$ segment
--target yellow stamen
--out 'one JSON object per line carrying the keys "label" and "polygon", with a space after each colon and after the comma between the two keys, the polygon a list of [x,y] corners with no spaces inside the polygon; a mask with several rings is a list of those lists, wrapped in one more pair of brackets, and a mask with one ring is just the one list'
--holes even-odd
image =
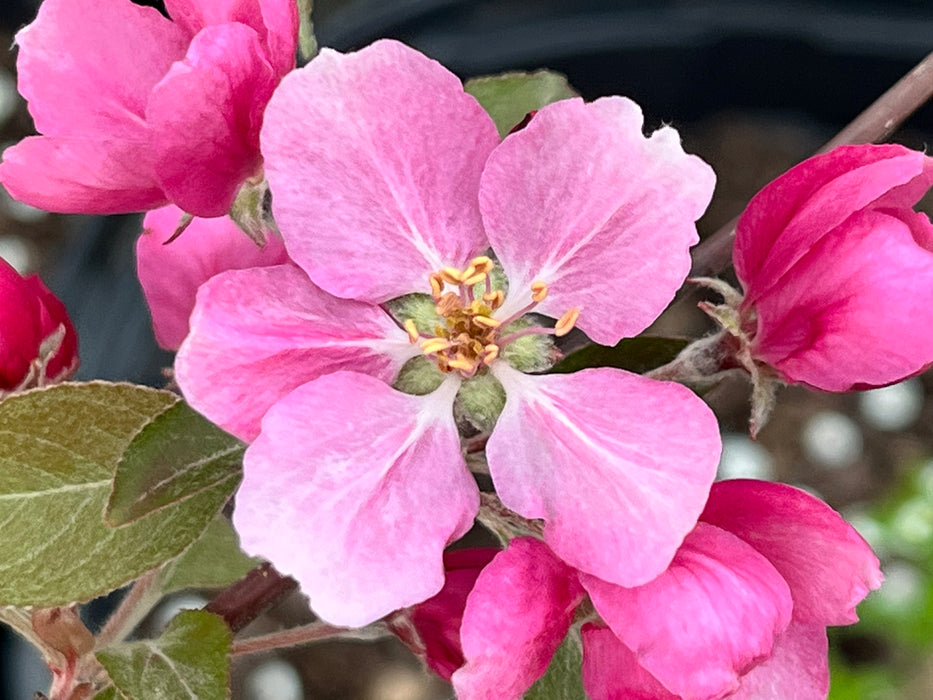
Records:
{"label": "yellow stamen", "polygon": [[446,292],[437,299],[436,308],[437,313],[443,317],[447,317],[461,307],[461,301],[458,295],[453,292]]}
{"label": "yellow stamen", "polygon": [[494,267],[494,263],[488,256],[480,256],[473,259],[470,264],[477,273],[488,274]]}
{"label": "yellow stamen", "polygon": [[467,287],[471,287],[485,280],[487,275],[481,272],[477,272],[467,277],[465,272],[464,277],[461,282],[461,284]]}
{"label": "yellow stamen", "polygon": [[571,308],[560,317],[557,322],[554,329],[555,336],[562,337],[571,331],[579,317],[580,313],[579,309],[575,308]]}
{"label": "yellow stamen", "polygon": [[433,354],[450,348],[454,344],[446,339],[437,337],[422,341],[419,346],[425,354]]}
{"label": "yellow stamen", "polygon": [[531,283],[532,296],[532,300],[537,303],[542,302],[546,297],[548,293],[548,286],[542,281],[535,281]]}
{"label": "yellow stamen", "polygon": [[498,328],[501,324],[501,322],[491,317],[487,316],[477,315],[472,318],[473,322],[476,324],[484,327],[493,329]]}
{"label": "yellow stamen", "polygon": [[408,319],[404,322],[403,326],[408,334],[411,343],[417,342],[420,337],[420,334],[413,319]]}
{"label": "yellow stamen", "polygon": [[488,365],[490,364],[498,357],[500,349],[498,345],[494,344],[489,344],[485,346],[484,351],[482,357],[483,362]]}
{"label": "yellow stamen", "polygon": [[437,273],[432,273],[429,278],[432,296],[435,300],[439,299],[442,293],[444,284],[443,281]]}
{"label": "yellow stamen", "polygon": [[461,271],[453,267],[445,267],[437,273],[438,275],[445,283],[453,285],[459,285],[461,282]]}
{"label": "yellow stamen", "polygon": [[448,365],[450,368],[459,370],[465,372],[473,372],[477,366],[477,362],[469,360],[463,356],[458,354],[457,356],[448,360]]}
{"label": "yellow stamen", "polygon": [[500,290],[497,289],[483,294],[483,300],[489,303],[492,310],[498,309],[504,302],[504,293]]}

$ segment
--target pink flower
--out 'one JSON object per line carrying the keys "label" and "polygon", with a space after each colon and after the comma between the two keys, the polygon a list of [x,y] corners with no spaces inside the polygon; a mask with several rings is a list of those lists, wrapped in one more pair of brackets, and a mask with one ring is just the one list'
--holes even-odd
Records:
{"label": "pink flower", "polygon": [[750,339],[751,358],[775,368],[783,380],[832,391],[888,384],[920,372],[933,362],[933,308],[928,301],[933,287],[933,227],[926,215],[910,209],[933,184],[933,159],[898,145],[841,147],[803,162],[768,185],[749,203],[737,226],[733,263],[746,295],[739,308],[742,326]]}
{"label": "pink flower", "polygon": [[[451,676],[459,699],[519,698],[547,668],[550,658],[567,633],[586,595],[600,618],[582,625],[584,687],[594,700],[657,700],[731,698],[825,698],[829,684],[825,627],[856,622],[855,605],[882,582],[878,562],[866,543],[831,508],[804,492],[786,485],[737,479],[714,484],[700,523],[687,537],[668,570],[649,583],[635,588],[621,588],[566,566],[538,539],[517,538],[480,573],[461,613],[451,600],[450,615],[462,616],[461,639],[465,664]],[[416,628],[424,636],[432,634],[430,628]]]}
{"label": "pink flower", "polygon": [[0,397],[9,392],[63,380],[71,376],[78,367],[77,336],[63,304],[48,289],[36,275],[24,278],[4,260],[0,258]]}
{"label": "pink flower", "polygon": [[[568,563],[623,585],[643,584],[665,569],[704,505],[720,450],[716,420],[706,406],[686,388],[607,368],[562,375],[526,374],[550,367],[556,352],[550,334],[568,332],[574,323],[598,342],[609,343],[641,332],[669,302],[689,268],[688,248],[697,240],[694,222],[710,199],[715,176],[701,160],[683,153],[676,132],[666,127],[645,138],[639,108],[624,98],[564,101],[542,108],[527,127],[500,142],[492,120],[447,69],[399,43],[384,40],[351,55],[324,50],[311,64],[285,78],[268,106],[261,138],[275,217],[294,265],[222,273],[200,288],[189,335],[179,353],[175,372],[190,404],[223,427],[250,442],[234,519],[244,547],[297,578],[319,615],[337,624],[360,625],[436,594],[443,584],[442,550],[472,527],[479,492],[463,457],[460,430],[490,432],[486,450],[491,475],[503,504],[526,517],[546,520],[544,538]],[[559,318],[554,330],[526,312]]]}
{"label": "pink flower", "polygon": [[226,217],[207,219],[194,218],[182,235],[166,245],[175,232],[183,212],[173,205],[148,212],[143,221],[144,231],[136,243],[137,274],[152,316],[156,340],[161,347],[168,350],[177,350],[189,331],[189,318],[194,308],[196,292],[200,285],[218,273],[228,270],[281,264],[289,260],[279,236],[269,235],[265,246],[261,248],[248,238],[232,220]]}
{"label": "pink flower", "polygon": [[17,34],[19,90],[27,101],[40,136],[30,137],[5,151],[0,168],[0,181],[15,198],[44,209],[63,212],[106,214],[150,209],[172,202],[191,214],[210,217],[227,213],[243,181],[261,174],[259,135],[263,110],[278,81],[294,66],[297,37],[297,10],[294,0],[165,0],[170,20],[152,8],[139,6],[128,0],[45,0],[35,21]]}

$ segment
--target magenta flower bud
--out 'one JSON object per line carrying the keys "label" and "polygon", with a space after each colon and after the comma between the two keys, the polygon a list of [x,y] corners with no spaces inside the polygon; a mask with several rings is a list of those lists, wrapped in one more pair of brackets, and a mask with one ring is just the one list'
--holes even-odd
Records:
{"label": "magenta flower bud", "polygon": [[167,18],[157,10],[125,0],[45,0],[34,22],[16,34],[18,84],[40,135],[27,138],[4,151],[0,180],[13,197],[36,207],[66,213],[106,214],[149,210],[171,202],[195,216],[216,217],[228,213],[243,182],[262,178],[259,132],[264,108],[280,79],[294,67],[298,28],[297,8],[294,0],[234,0],[222,3],[205,0],[166,0]]}
{"label": "magenta flower bud", "polygon": [[898,145],[845,146],[803,162],[765,187],[749,204],[737,225],[733,264],[746,295],[739,307],[739,323],[753,361],[772,366],[783,381],[834,391],[885,385],[921,372],[933,362],[933,306],[929,301],[933,287],[933,228],[927,216],[911,209],[933,183],[933,159]]}
{"label": "magenta flower bud", "polygon": [[24,278],[4,260],[0,259],[0,398],[4,393],[66,379],[73,373],[78,363],[76,334],[62,302],[55,297],[36,275]]}

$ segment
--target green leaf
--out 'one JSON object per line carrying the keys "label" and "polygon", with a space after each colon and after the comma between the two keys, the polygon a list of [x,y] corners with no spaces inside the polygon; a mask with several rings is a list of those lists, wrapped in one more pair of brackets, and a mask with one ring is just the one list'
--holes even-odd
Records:
{"label": "green leaf", "polygon": [[193,610],[180,612],[169,624],[160,639],[112,645],[98,652],[97,658],[107,671],[118,691],[129,700],[153,700],[159,698],[178,700],[224,700],[230,697],[229,680],[229,666],[232,635],[220,616],[205,611]]}
{"label": "green leaf", "polygon": [[586,700],[587,697],[582,684],[582,654],[580,641],[575,632],[570,632],[557,650],[546,672],[525,695],[525,700]]}
{"label": "green leaf", "polygon": [[113,686],[110,686],[96,695],[95,694],[94,700],[125,700],[125,696],[119,693]]}
{"label": "green leaf", "polygon": [[135,436],[117,468],[106,514],[109,523],[116,526],[135,521],[148,514],[170,506],[177,505],[199,493],[239,478],[245,445],[195,412],[182,401],[178,401],[148,424]]}
{"label": "green leaf", "polygon": [[643,373],[664,365],[673,360],[690,343],[688,339],[644,336],[624,339],[612,347],[595,344],[588,345],[567,355],[550,370],[551,373],[569,373],[592,367],[613,367],[637,373]]}
{"label": "green leaf", "polygon": [[240,548],[238,537],[229,521],[224,516],[217,516],[200,538],[176,560],[172,562],[165,568],[160,589],[164,594],[187,588],[218,588],[225,587],[239,580],[261,563],[260,559],[247,556]]}
{"label": "green leaf", "polygon": [[85,384],[62,384],[9,397],[0,403],[0,521],[3,525],[0,540],[0,605],[51,607],[85,601],[118,588],[184,551],[207,527],[235,489],[238,479],[236,475],[173,505],[161,509],[120,528],[107,527],[103,518],[117,464],[139,431],[179,401],[175,394],[132,385],[97,382]]}
{"label": "green leaf", "polygon": [[497,127],[502,139],[531,112],[553,102],[579,95],[570,85],[564,75],[551,71],[541,70],[534,72],[513,72],[470,79],[464,85],[465,91],[475,97],[493,119]]}

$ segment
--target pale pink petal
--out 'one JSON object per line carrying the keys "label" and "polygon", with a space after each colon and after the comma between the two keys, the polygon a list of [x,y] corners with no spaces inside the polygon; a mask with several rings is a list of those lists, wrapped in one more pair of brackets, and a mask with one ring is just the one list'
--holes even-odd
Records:
{"label": "pale pink petal", "polygon": [[242,182],[260,171],[262,160],[259,150],[259,133],[264,108],[275,86],[275,79],[255,31],[238,23],[209,26],[195,36],[183,61],[178,61],[152,91],[146,113],[151,130],[156,173],[163,188],[172,201],[187,212],[204,217],[219,216],[228,212]]}
{"label": "pale pink petal", "polygon": [[466,664],[453,674],[452,681],[459,700],[510,700],[521,697],[546,670],[554,653],[566,635],[583,594],[574,571],[554,556],[542,542],[529,538],[518,538],[511,541],[507,550],[498,554],[481,572],[467,601],[461,629],[461,638]]}
{"label": "pale pink petal", "polygon": [[174,205],[148,212],[143,222],[143,233],[136,243],[137,273],[152,316],[156,340],[164,349],[177,350],[189,331],[189,318],[194,308],[197,289],[211,277],[226,270],[277,265],[287,261],[284,245],[279,237],[270,234],[264,247],[260,248],[229,218],[221,217],[210,219],[195,218],[178,238],[166,245],[175,232],[184,213]]}
{"label": "pale pink petal", "polygon": [[459,79],[436,62],[395,41],[379,41],[357,52],[345,55],[325,49],[309,65],[286,76],[269,104],[262,133],[262,147],[273,198],[273,210],[290,254],[316,284],[338,296],[380,302],[415,291],[429,292],[428,275],[445,265],[461,266],[487,247],[477,200],[480,174],[487,157],[499,140],[493,121],[470,95],[465,94]]}
{"label": "pale pink petal", "polygon": [[842,625],[857,622],[855,607],[870,591],[879,587],[882,580],[878,559],[858,533],[825,503],[799,489],[787,485],[762,481],[740,479],[717,482],[713,485],[708,504],[700,519],[728,531],[745,541],[768,559],[789,584],[794,601],[794,619],[807,624]]}
{"label": "pale pink petal", "polygon": [[[440,676],[449,681],[453,673],[464,664],[464,659],[460,639],[461,624],[467,598],[472,590],[480,572],[500,550],[489,548],[472,548],[444,552],[445,581],[442,590],[435,596],[413,607],[410,612],[410,620],[416,631],[421,644],[425,663]],[[406,630],[392,629],[401,636]]]}
{"label": "pale pink petal", "polygon": [[[736,272],[747,293],[747,301],[751,303],[781,281],[782,276],[825,235],[844,222],[853,212],[873,204],[880,206],[911,206],[933,182],[933,159],[895,144],[840,147],[827,154],[808,159],[772,182],[753,198],[738,222],[733,258]],[[883,196],[893,189],[893,198]]]}
{"label": "pale pink petal", "polygon": [[730,700],[825,700],[828,694],[830,681],[828,658],[828,645],[825,627],[819,624],[806,624],[794,621],[776,641],[770,658],[754,668],[741,679],[741,686],[737,692],[729,696]]}
{"label": "pale pink petal", "polygon": [[685,535],[695,526],[714,476],[721,448],[717,422],[710,409],[688,389],[678,384],[661,382],[611,368],[591,369],[564,375],[529,376],[496,362],[492,370],[506,390],[507,402],[487,445],[490,471],[503,504],[528,518],[543,518],[546,522],[544,538],[557,555],[576,568],[621,585],[632,586],[647,582],[666,568]]}
{"label": "pale pink petal", "polygon": [[645,138],[640,107],[626,98],[612,97],[585,104],[577,98],[544,106],[524,129],[507,137],[490,157],[481,181],[480,204],[489,240],[511,281],[505,316],[531,302],[529,284],[538,279],[548,284],[551,293],[537,309],[556,318],[573,306],[581,310],[578,326],[597,342],[608,344],[639,333],[666,307],[690,270],[689,247],[698,241],[695,223],[710,201],[716,179],[712,169],[697,157],[684,154],[676,131],[667,126]]}
{"label": "pale pink petal", "polygon": [[180,349],[175,362],[175,377],[190,404],[218,425],[248,442],[258,435],[262,416],[275,402],[299,386],[319,376],[343,369],[370,374],[385,382],[392,381],[403,363],[418,349],[408,343],[407,335],[378,307],[333,297],[313,286],[301,270],[291,265],[230,271],[215,276],[200,288],[191,322],[191,331]]}
{"label": "pale pink petal", "polygon": [[687,536],[668,570],[649,583],[635,588],[622,588],[585,574],[580,577],[598,613],[620,640],[633,651],[638,662],[674,694],[698,700],[717,698],[736,689],[741,675],[770,654],[775,637],[784,631],[791,619],[792,602],[787,585],[768,560],[734,535],[704,523],[698,523],[696,529]]}
{"label": "pale pink petal", "polygon": [[653,676],[639,664],[633,652],[620,641],[610,629],[590,623],[582,626],[583,659],[582,670],[584,687],[590,700],[679,700],[678,696],[671,693]]}
{"label": "pale pink petal", "polygon": [[16,41],[20,48],[17,63],[19,91],[27,100],[38,131],[47,135],[95,137],[102,140],[143,140],[146,134],[144,115],[149,92],[175,61],[183,56],[190,36],[153,8],[140,6],[127,0],[47,0],[41,4],[36,20],[17,34]]}
{"label": "pale pink petal", "polygon": [[916,239],[933,236],[933,228],[924,214],[907,211],[869,209],[854,213],[836,229],[826,234],[782,277],[780,291],[763,296],[757,301],[758,329],[752,348],[755,356],[776,368],[787,379],[830,391],[845,391],[857,386],[881,386],[923,371],[933,360],[933,306],[927,302],[933,286],[933,251],[919,246]]}
{"label": "pale pink petal", "polygon": [[416,604],[436,594],[444,584],[443,549],[470,528],[479,503],[476,485],[462,457],[451,405],[459,383],[452,379],[427,397],[399,393],[371,376],[341,371],[303,385],[271,407],[264,420],[262,433],[246,452],[243,481],[236,498],[234,522],[245,551],[267,558],[283,573],[295,577],[316,613],[333,624],[362,627],[394,610]]}
{"label": "pale pink petal", "polygon": [[206,26],[238,22],[254,29],[260,37],[266,55],[279,78],[294,67],[297,44],[298,22],[297,3],[293,0],[212,0],[208,3],[201,0],[166,0],[165,5],[170,16],[193,36]]}
{"label": "pale pink petal", "polygon": [[110,214],[140,211],[167,204],[166,196],[156,181],[148,142],[77,137],[36,136],[27,138],[5,150],[0,165],[0,182],[15,199],[45,210],[66,213]]}

